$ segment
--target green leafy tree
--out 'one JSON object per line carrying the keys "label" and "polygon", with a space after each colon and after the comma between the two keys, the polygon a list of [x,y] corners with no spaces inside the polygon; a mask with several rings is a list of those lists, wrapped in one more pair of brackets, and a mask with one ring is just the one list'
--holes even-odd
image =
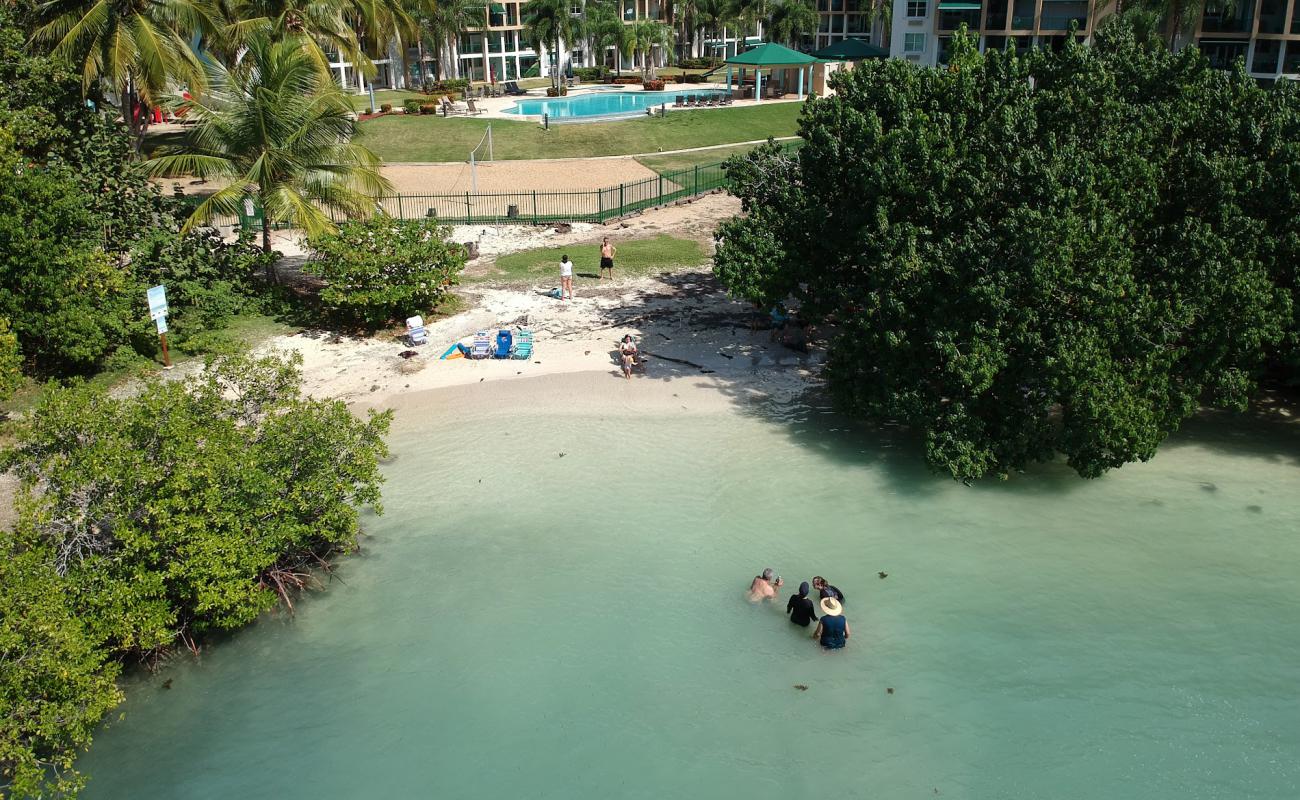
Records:
{"label": "green leafy tree", "polygon": [[1101,30],[1093,48],[1069,44],[1060,52],[977,54],[969,37],[956,37],[950,69],[918,70],[895,60],[863,65],[835,79],[836,94],[810,103],[800,124],[805,144],[795,168],[769,147],[730,168],[749,215],[721,229],[717,272],[734,292],[764,305],[793,293],[809,317],[838,323],[825,375],[840,406],[868,418],[903,421],[924,436],[929,464],[960,479],[1005,474],[1061,453],[1086,478],[1154,454],[1159,444],[1201,405],[1240,409],[1277,354],[1292,352],[1300,210],[1300,99],[1292,86],[1263,89],[1243,74],[1215,71],[1198,52],[1172,53],[1140,43],[1127,24]]}
{"label": "green leafy tree", "polygon": [[[198,204],[184,226],[187,230],[217,214],[237,215],[247,194],[256,195],[268,223],[285,222],[314,234],[335,229],[325,209],[332,209],[354,217],[366,217],[376,209],[376,198],[392,189],[379,172],[380,161],[370,150],[351,141],[356,126],[349,101],[303,49],[292,41],[274,42],[261,35],[250,41],[239,64],[232,69],[216,63],[209,67],[210,91],[186,104],[197,122],[188,140],[176,150],[146,162],[145,167],[154,176],[192,175],[225,179],[228,184]],[[270,224],[263,227],[263,248],[270,253]]]}
{"label": "green leafy tree", "polygon": [[142,324],[142,288],[102,250],[100,218],[89,208],[80,186],[66,168],[32,166],[6,146],[0,135],[0,170],[8,177],[0,183],[0,316],[8,320],[20,343],[22,353],[34,372],[55,375],[90,372],[108,353],[129,341],[133,330]]}
{"label": "green leafy tree", "polygon": [[33,34],[33,42],[50,46],[54,54],[74,64],[82,72],[84,92],[103,87],[122,99],[122,112],[138,146],[144,133],[146,107],[160,104],[174,82],[198,91],[204,87],[204,73],[188,39],[209,34],[216,30],[214,10],[207,0],[155,0],[149,3],[107,3],[94,0],[46,0],[37,9],[43,23]]}
{"label": "green leafy tree", "polygon": [[465,247],[449,240],[450,228],[433,220],[399,221],[380,214],[367,220],[343,224],[337,233],[320,234],[311,238],[308,243],[314,253],[305,269],[327,281],[320,298],[324,304],[347,320],[373,325],[427,311],[457,282],[466,260]]}
{"label": "green leafy tree", "polygon": [[43,551],[18,548],[8,533],[0,533],[0,786],[0,797],[60,797],[76,794],[86,780],[72,768],[78,754],[88,746],[98,721],[122,699],[114,681],[118,668],[93,641],[67,601],[67,584],[54,572]]}
{"label": "green leafy tree", "polygon": [[8,319],[0,317],[0,401],[6,399],[22,384],[21,357],[17,337],[13,332]]}
{"label": "green leafy tree", "polygon": [[560,43],[575,41],[580,38],[572,15],[569,0],[529,0],[521,8],[524,35],[529,45],[537,53],[551,53],[553,68],[551,72],[552,86],[558,91],[561,84],[561,68],[559,52]]}
{"label": "green leafy tree", "polygon": [[357,420],[342,402],[303,398],[297,360],[233,357],[213,362],[204,373],[185,382],[150,381],[135,397],[120,399],[86,388],[52,389],[33,413],[12,456],[12,467],[21,480],[17,534],[20,546],[42,551],[68,586],[66,594],[93,640],[117,652],[147,654],[182,643],[190,646],[206,632],[239,627],[310,581],[310,570],[332,552],[354,547],[360,506],[379,506],[379,461],[387,452],[383,439],[391,417],[384,413]]}

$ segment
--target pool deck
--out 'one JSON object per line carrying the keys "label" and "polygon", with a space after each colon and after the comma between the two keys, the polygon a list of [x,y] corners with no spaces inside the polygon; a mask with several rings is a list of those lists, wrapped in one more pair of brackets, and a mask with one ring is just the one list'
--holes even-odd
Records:
{"label": "pool deck", "polygon": [[[518,100],[548,100],[545,88],[529,90],[525,96],[475,99],[476,106],[480,111],[477,118],[541,122],[542,115],[527,115],[507,113],[507,109],[513,108]],[[682,111],[715,110],[723,108],[736,108],[777,103],[803,102],[796,95],[788,95],[779,99],[769,99],[760,101],[735,99],[731,105],[723,107],[708,107],[676,108],[670,103],[666,105],[666,112]],[[571,89],[567,97],[614,92],[643,91],[631,85],[586,84]],[[686,94],[725,90],[724,85],[708,83],[674,83],[665,85],[664,92]],[[576,124],[634,118],[646,115],[642,112],[626,114],[557,119],[551,118],[551,124]],[[464,101],[457,100],[457,107],[465,108]],[[466,116],[464,113],[452,116]]]}

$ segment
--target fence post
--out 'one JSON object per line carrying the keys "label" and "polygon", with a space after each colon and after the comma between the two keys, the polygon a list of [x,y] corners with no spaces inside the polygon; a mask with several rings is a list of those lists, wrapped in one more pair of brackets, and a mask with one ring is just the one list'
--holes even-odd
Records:
{"label": "fence post", "polygon": [[405,218],[402,200],[403,195],[397,195],[399,215],[398,213],[398,219],[405,220]]}
{"label": "fence post", "polygon": [[597,189],[596,191],[598,203],[598,209],[597,222],[602,223],[605,221],[603,205],[603,190]]}
{"label": "fence post", "polygon": [[466,208],[466,224],[472,224],[472,210],[470,198],[470,193],[466,192],[465,196]]}
{"label": "fence post", "polygon": [[699,195],[699,166],[697,163],[694,167],[694,186],[693,195]]}
{"label": "fence post", "polygon": [[663,185],[664,181],[661,173],[658,179],[658,201],[657,205],[662,205],[664,201],[664,192]]}
{"label": "fence post", "polygon": [[536,225],[538,224],[537,195],[536,190],[533,190],[532,193],[533,215],[533,224]]}
{"label": "fence post", "polygon": [[620,183],[619,188],[619,211],[618,216],[624,216],[624,207],[625,203],[624,198],[624,190],[625,184]]}

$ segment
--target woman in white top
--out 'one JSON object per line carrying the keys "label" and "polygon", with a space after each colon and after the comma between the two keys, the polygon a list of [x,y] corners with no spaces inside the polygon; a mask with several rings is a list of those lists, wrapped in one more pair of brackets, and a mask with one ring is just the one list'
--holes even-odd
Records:
{"label": "woman in white top", "polygon": [[567,255],[562,255],[560,266],[561,286],[561,299],[565,299],[566,294],[569,300],[573,300],[572,286],[573,264]]}

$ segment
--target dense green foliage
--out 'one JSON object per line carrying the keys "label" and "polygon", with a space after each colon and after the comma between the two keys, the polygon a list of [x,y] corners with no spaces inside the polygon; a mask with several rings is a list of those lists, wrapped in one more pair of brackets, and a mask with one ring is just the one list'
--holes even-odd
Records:
{"label": "dense green foliage", "polygon": [[356,419],[342,402],[303,398],[296,362],[238,357],[221,360],[187,383],[152,381],[138,395],[122,400],[85,387],[51,388],[20,431],[8,464],[22,480],[16,531],[0,535],[0,721],[0,793],[33,794],[42,781],[41,764],[69,765],[76,750],[86,745],[95,721],[119,699],[112,682],[116,657],[149,656],[180,644],[192,647],[202,635],[243,625],[305,584],[329,554],[354,547],[360,506],[377,506],[389,413]]}
{"label": "dense green foliage", "polygon": [[327,281],[321,295],[322,303],[346,321],[375,325],[429,311],[458,279],[467,259],[464,246],[449,240],[451,229],[435,220],[399,221],[383,215],[376,215],[368,220],[344,223],[336,233],[324,233],[312,237],[308,243],[314,252],[305,269]]}
{"label": "dense green foliage", "polygon": [[811,318],[837,322],[826,376],[842,406],[870,418],[902,420],[924,434],[930,465],[961,479],[1005,473],[1063,453],[1077,473],[1090,477],[1133,460],[1143,460],[1201,404],[1242,409],[1272,357],[1294,353],[1296,271],[1300,261],[1300,97],[1290,85],[1264,90],[1243,74],[1214,71],[1194,49],[1175,54],[1137,42],[1127,24],[1103,30],[1094,47],[1068,46],[1061,52],[975,54],[969,40],[957,39],[949,70],[919,70],[897,60],[863,64],[837,78],[836,95],[810,103],[801,122],[805,145],[796,162],[770,149],[731,162],[731,174],[749,215],[721,226],[717,273],[732,290],[763,305],[796,294]]}
{"label": "dense green foliage", "polygon": [[10,323],[7,319],[0,317],[0,401],[4,400],[22,383],[21,358],[16,335],[12,331]]}

